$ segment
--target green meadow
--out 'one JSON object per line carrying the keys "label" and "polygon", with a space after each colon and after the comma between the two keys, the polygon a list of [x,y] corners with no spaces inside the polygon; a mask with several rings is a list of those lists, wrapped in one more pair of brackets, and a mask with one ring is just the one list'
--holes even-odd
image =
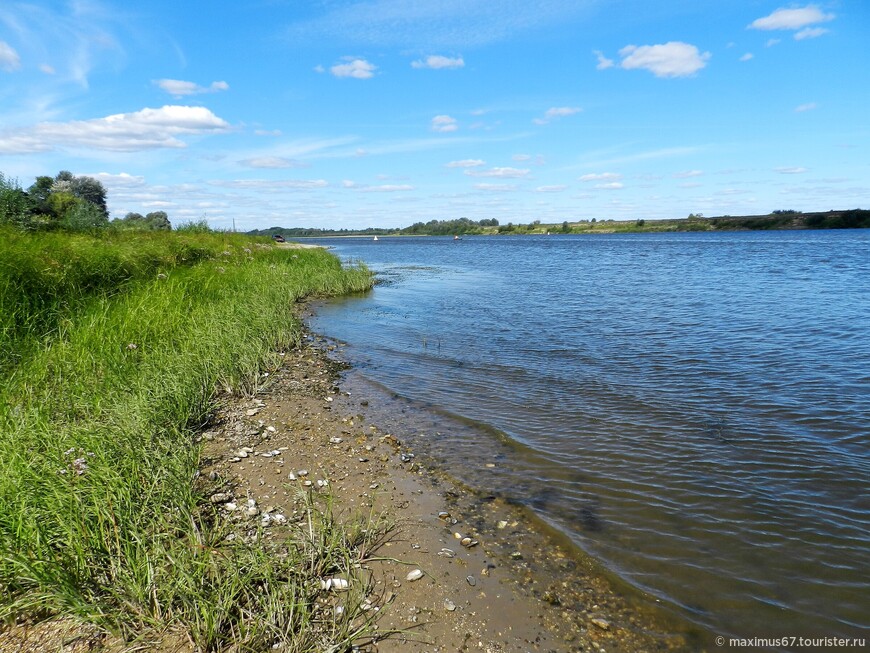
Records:
{"label": "green meadow", "polygon": [[332,255],[321,249],[279,249],[265,239],[196,229],[154,232],[95,231],[91,233],[27,232],[0,226],[0,506],[0,619],[8,624],[63,616],[94,625],[127,640],[155,638],[166,632],[181,633],[203,650],[219,650],[231,642],[241,650],[264,650],[276,643],[291,651],[345,649],[372,626],[358,608],[325,619],[319,611],[317,578],[333,573],[352,574],[357,548],[379,536],[379,525],[364,518],[339,521],[326,507],[309,504],[305,528],[284,542],[281,556],[260,540],[250,545],[231,541],[197,480],[200,452],[195,432],[208,418],[218,392],[254,393],[263,370],[279,365],[278,350],[298,344],[302,330],[294,308],[302,298],[362,291],[371,286],[371,275],[363,266],[346,268]]}

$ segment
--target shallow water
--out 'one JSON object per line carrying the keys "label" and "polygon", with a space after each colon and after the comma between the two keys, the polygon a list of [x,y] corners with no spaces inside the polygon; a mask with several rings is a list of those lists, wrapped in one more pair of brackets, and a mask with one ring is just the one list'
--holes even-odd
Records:
{"label": "shallow water", "polygon": [[311,322],[314,329],[348,344],[346,355],[364,375],[398,394],[492,428],[425,434],[425,446],[462,478],[526,504],[625,579],[677,607],[688,618],[716,634],[739,636],[866,634],[870,611],[867,570],[870,566],[870,230],[751,233],[509,237],[339,239],[322,239],[343,259],[362,259],[378,274],[379,284],[368,295],[326,303]]}

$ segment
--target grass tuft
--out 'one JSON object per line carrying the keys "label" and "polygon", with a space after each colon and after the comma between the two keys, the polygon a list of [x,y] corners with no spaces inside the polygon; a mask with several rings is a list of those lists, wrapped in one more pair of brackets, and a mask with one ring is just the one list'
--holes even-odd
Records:
{"label": "grass tuft", "polygon": [[279,363],[274,351],[297,343],[302,333],[293,306],[304,297],[363,291],[371,286],[371,276],[363,266],[345,268],[326,251],[277,249],[262,240],[191,230],[181,234],[31,235],[3,230],[0,239],[0,461],[0,620],[42,619],[58,615],[73,617],[130,640],[170,630],[182,631],[204,651],[219,650],[231,642],[241,650],[265,650],[278,643],[291,651],[340,650],[370,632],[370,621],[360,606],[366,587],[357,577],[340,613],[328,611],[317,579],[332,573],[355,579],[355,566],[384,535],[388,526],[375,519],[341,522],[328,506],[309,505],[305,527],[290,527],[279,552],[261,540],[244,545],[229,542],[195,480],[201,451],[194,442],[195,428],[208,415],[217,389],[254,390],[262,368]]}

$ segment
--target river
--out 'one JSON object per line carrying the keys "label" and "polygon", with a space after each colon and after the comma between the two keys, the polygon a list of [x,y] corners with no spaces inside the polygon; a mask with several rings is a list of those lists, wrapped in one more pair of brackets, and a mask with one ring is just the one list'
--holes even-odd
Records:
{"label": "river", "polygon": [[738,637],[863,635],[870,626],[870,546],[870,230],[765,232],[437,238],[321,239],[343,260],[363,260],[377,274],[378,285],[365,296],[331,301],[320,307],[311,327],[346,344],[345,355],[361,374],[402,397],[482,427],[426,434],[425,445],[461,478],[521,502],[626,581],[654,595],[711,633]]}

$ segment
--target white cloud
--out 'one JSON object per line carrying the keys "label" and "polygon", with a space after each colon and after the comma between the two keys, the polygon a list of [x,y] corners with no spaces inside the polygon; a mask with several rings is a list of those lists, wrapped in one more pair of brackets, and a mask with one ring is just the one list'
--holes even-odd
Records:
{"label": "white cloud", "polygon": [[256,129],[254,132],[255,135],[260,136],[272,136],[276,137],[282,135],[282,131],[278,129],[272,130]]}
{"label": "white cloud", "polygon": [[582,111],[582,108],[576,107],[552,107],[546,111],[543,118],[532,119],[535,124],[544,125],[556,119],[573,115]]}
{"label": "white cloud", "polygon": [[700,170],[691,170],[675,173],[672,177],[680,179],[702,176],[704,173]]}
{"label": "white cloud", "polygon": [[431,130],[438,132],[452,132],[457,130],[458,128],[457,120],[447,115],[439,115],[432,118],[431,125]]}
{"label": "white cloud", "polygon": [[765,47],[769,48],[781,43],[781,39],[775,38],[771,38],[765,43]]}
{"label": "white cloud", "polygon": [[444,165],[450,168],[464,168],[477,167],[485,165],[485,161],[478,159],[467,159],[463,160],[459,160],[450,162]]}
{"label": "white cloud", "polygon": [[830,32],[831,31],[825,28],[817,27],[814,28],[808,27],[801,30],[794,34],[794,40],[802,40],[810,38],[816,38]]}
{"label": "white cloud", "polygon": [[751,53],[745,53],[745,54],[741,56],[739,60],[742,62],[748,61],[754,58],[754,55]]}
{"label": "white cloud", "polygon": [[123,172],[116,174],[101,172],[100,173],[89,175],[101,182],[110,190],[117,188],[133,188],[145,186],[145,178],[142,176],[136,176]]}
{"label": "white cloud", "polygon": [[620,182],[609,182],[611,183],[596,184],[594,187],[598,189],[613,190],[623,189],[624,185]]}
{"label": "white cloud", "polygon": [[260,157],[256,157],[240,161],[241,164],[253,168],[267,168],[271,169],[292,168],[305,167],[305,164],[285,157],[271,156],[264,156]]}
{"label": "white cloud", "polygon": [[12,72],[20,68],[20,58],[18,54],[9,44],[4,41],[0,41],[0,69],[8,72]]}
{"label": "white cloud", "polygon": [[446,69],[460,68],[465,66],[463,57],[452,58],[440,55],[431,55],[422,60],[413,61],[411,64],[413,68]]}
{"label": "white cloud", "polygon": [[604,173],[595,173],[585,174],[578,179],[585,182],[596,181],[610,181],[622,179],[622,175],[618,173],[606,172]]}
{"label": "white cloud", "polygon": [[757,19],[750,24],[747,28],[762,30],[796,30],[817,23],[830,21],[835,18],[835,14],[825,14],[815,4],[800,8],[779,8],[767,16]]}
{"label": "white cloud", "polygon": [[280,180],[251,179],[247,180],[213,180],[208,182],[210,185],[227,188],[240,189],[254,189],[270,191],[289,190],[310,190],[328,187],[329,183],[325,180],[321,179],[311,180]]}
{"label": "white cloud", "polygon": [[467,169],[464,174],[475,177],[502,178],[524,178],[530,173],[530,169],[520,169],[509,167],[497,167],[490,169],[481,171]]}
{"label": "white cloud", "polygon": [[814,102],[809,103],[805,103],[798,106],[793,110],[796,112],[804,112],[816,109],[818,105]]}
{"label": "white cloud", "polygon": [[544,193],[548,193],[561,192],[567,189],[567,186],[563,185],[548,185],[544,186],[540,186],[535,189],[535,192]]}
{"label": "white cloud", "polygon": [[597,56],[597,62],[596,69],[601,70],[608,69],[614,67],[615,63],[612,59],[607,58],[601,51],[596,50],[592,52]]}
{"label": "white cloud", "polygon": [[697,47],[688,43],[672,41],[664,44],[639,46],[631,45],[626,46],[620,50],[619,54],[622,58],[620,65],[623,69],[643,69],[648,70],[658,77],[681,77],[690,76],[705,67],[707,62],[712,55],[708,52],[700,53]]}
{"label": "white cloud", "polygon": [[226,132],[230,128],[229,124],[204,107],[167,105],[158,109],[146,108],[136,112],[112,115],[102,118],[61,123],[55,122],[44,122],[23,130],[0,132],[0,153],[21,153],[49,151],[61,146],[125,152],[159,148],[183,148],[187,145],[176,136]]}
{"label": "white cloud", "polygon": [[780,167],[773,169],[777,172],[781,174],[802,174],[808,172],[808,169],[804,167]]}
{"label": "white cloud", "polygon": [[513,184],[502,184],[480,183],[476,183],[473,187],[477,190],[492,192],[507,191],[514,191],[518,188]]}
{"label": "white cloud", "polygon": [[410,185],[396,185],[384,184],[386,185],[360,187],[358,191],[363,192],[371,193],[375,192],[384,193],[410,191],[414,190],[414,186]]}
{"label": "white cloud", "polygon": [[223,81],[218,81],[212,82],[210,86],[206,87],[200,86],[194,82],[170,79],[153,80],[153,83],[168,93],[176,97],[199,94],[219,92],[229,90],[229,85]]}
{"label": "white cloud", "polygon": [[364,59],[354,58],[345,58],[347,63],[334,65],[330,68],[330,72],[335,76],[340,78],[347,77],[358,79],[367,79],[372,78],[377,67]]}
{"label": "white cloud", "polygon": [[50,65],[46,64],[40,64],[39,67],[40,71],[47,75],[56,75],[56,69]]}
{"label": "white cloud", "polygon": [[343,180],[342,183],[342,187],[348,189],[356,187],[357,183],[351,180]]}

